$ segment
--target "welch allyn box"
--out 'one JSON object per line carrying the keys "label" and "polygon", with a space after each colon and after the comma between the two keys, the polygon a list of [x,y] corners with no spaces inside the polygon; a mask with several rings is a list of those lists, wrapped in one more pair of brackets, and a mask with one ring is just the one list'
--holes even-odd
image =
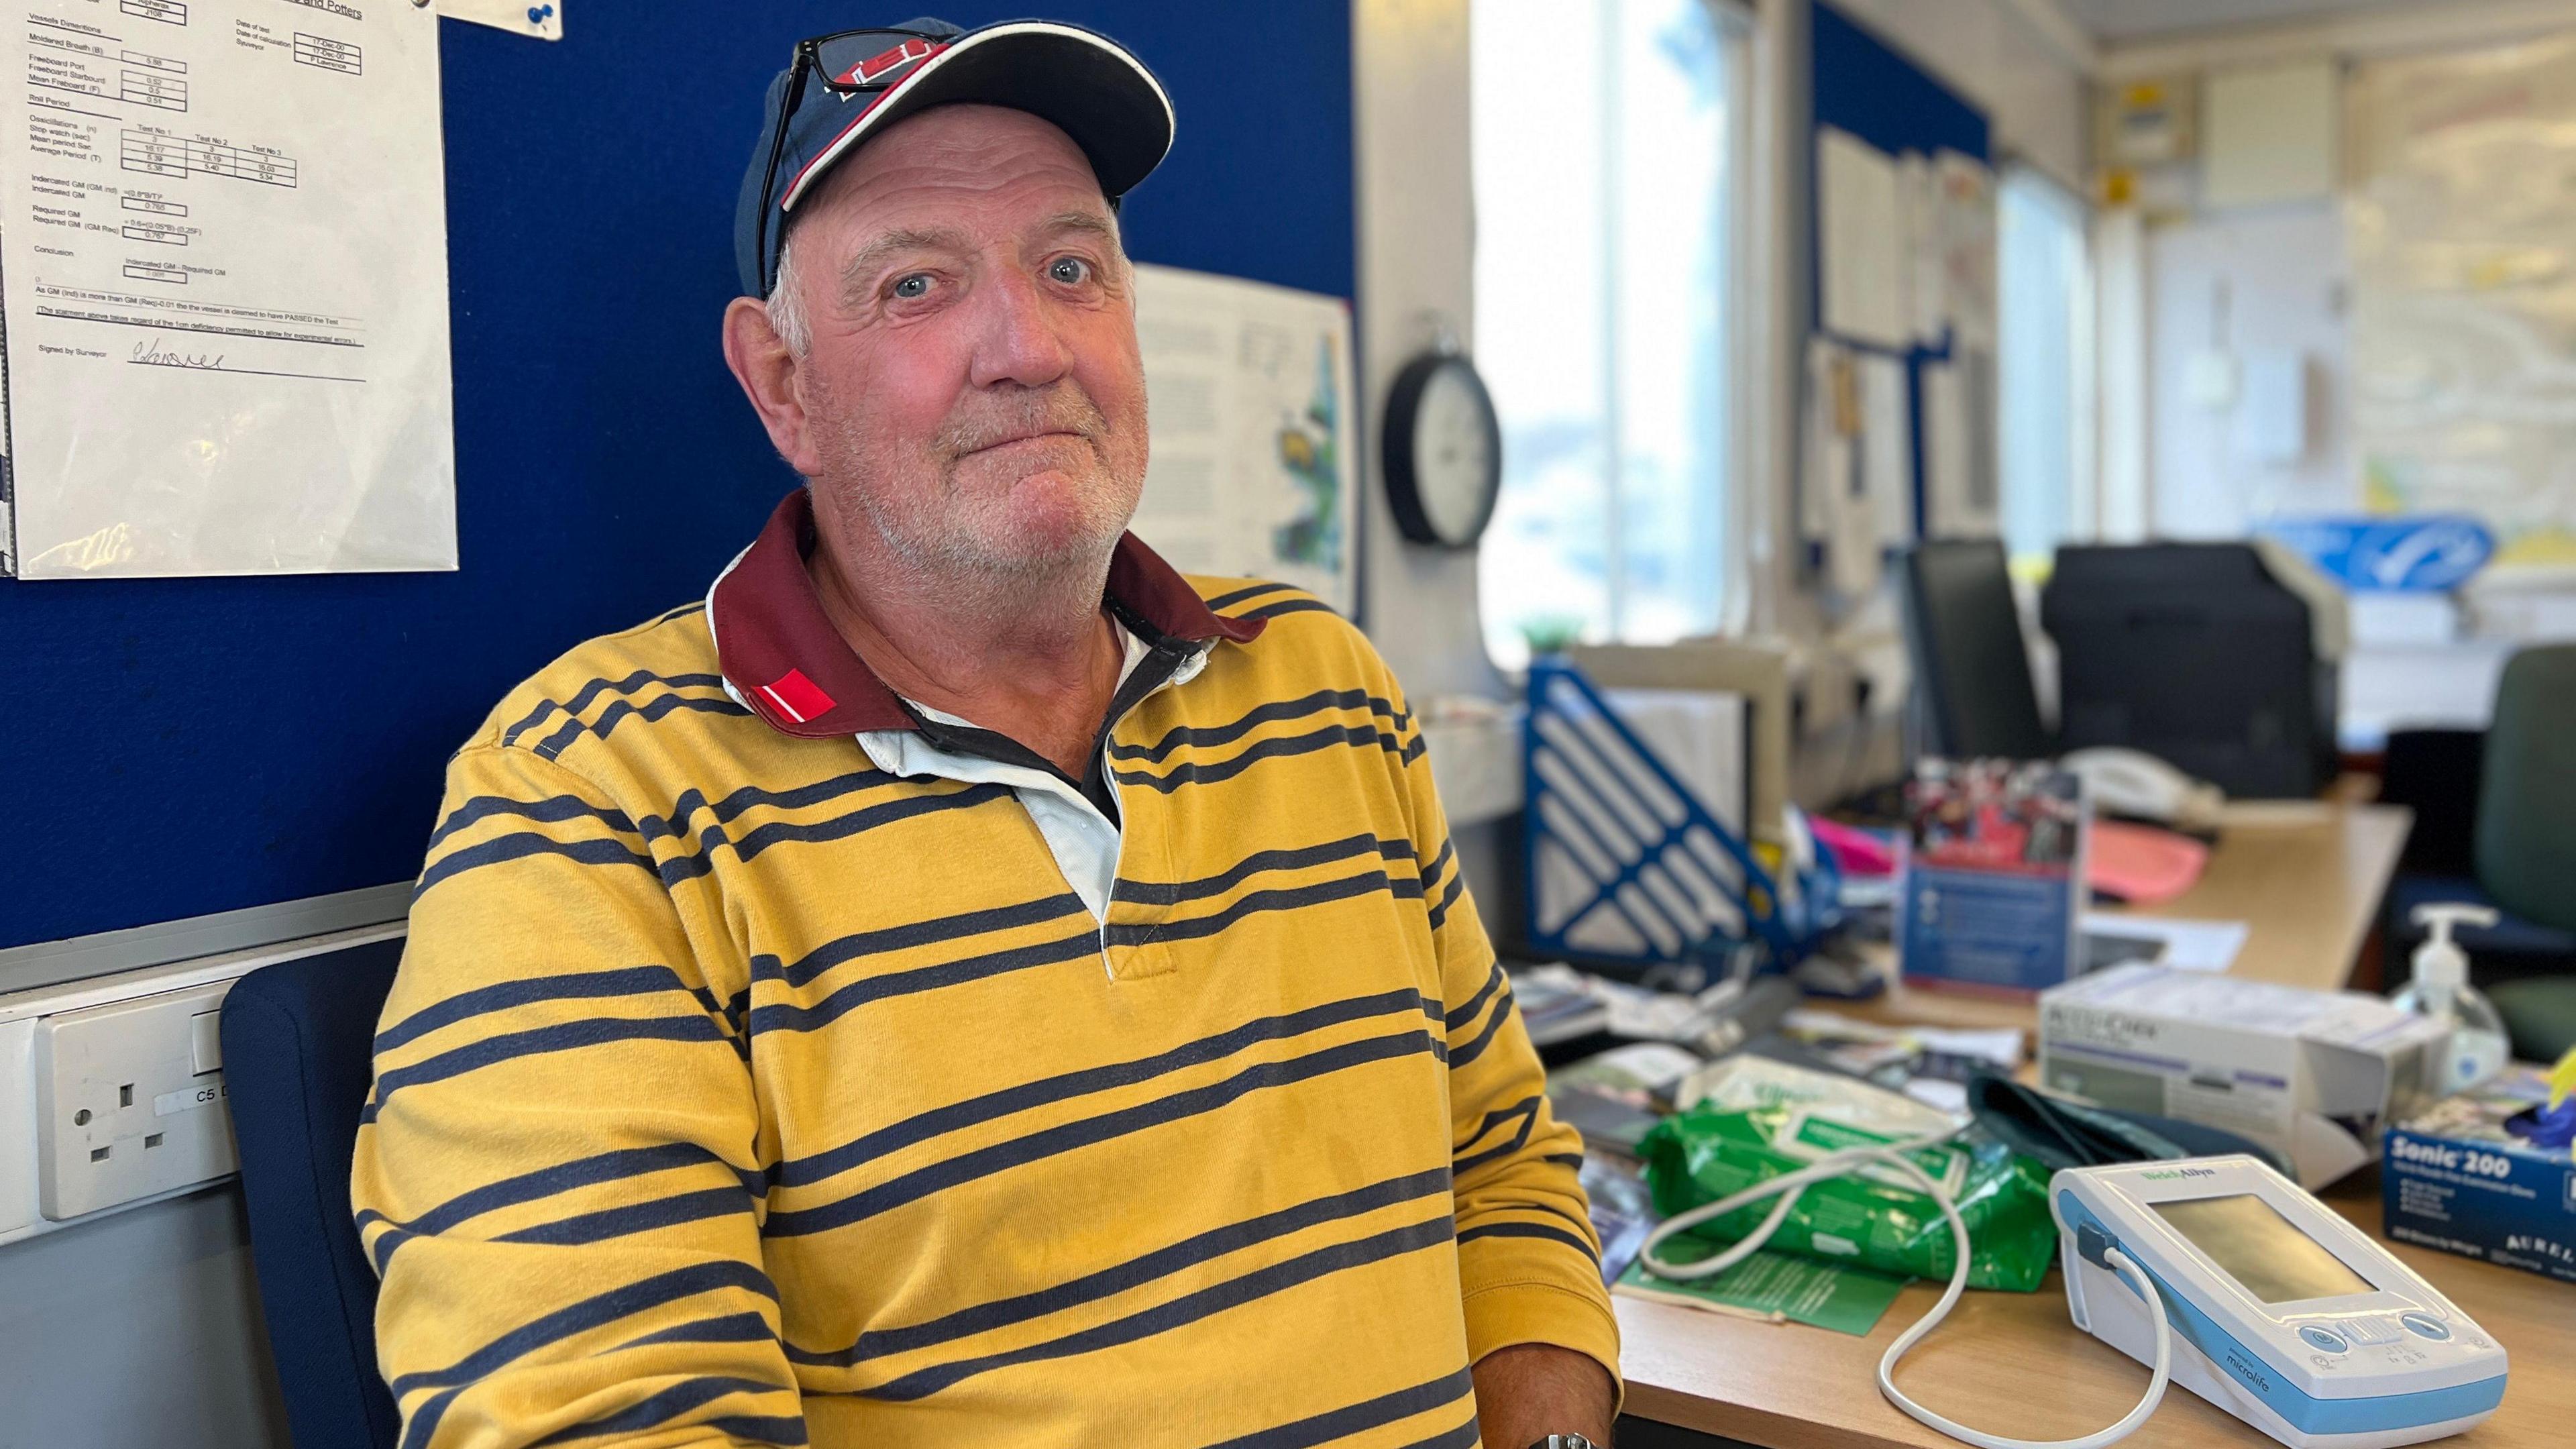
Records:
{"label": "welch allyn box", "polygon": [[2272,1149],[2294,1165],[2299,1183],[2313,1191],[2375,1158],[2383,1122],[2408,1117],[2420,1106],[2425,1054],[2443,1048],[2446,1024],[2392,1008],[2386,1000],[2356,992],[2311,990],[2225,975],[2130,964],[2088,975],[2040,994],[2039,1066],[2043,1086],[2085,1097],[2113,1109],[2163,1115],[2225,1129]]}
{"label": "welch allyn box", "polygon": [[[2547,1112],[2548,1088],[2535,1068],[2517,1067],[2482,1087],[2441,1100],[2416,1116],[2387,1128],[2382,1172],[2385,1230],[2389,1237],[2576,1282],[2576,1161],[2566,1140],[2568,1123]],[[2576,1111],[2571,1100],[2560,1112]]]}

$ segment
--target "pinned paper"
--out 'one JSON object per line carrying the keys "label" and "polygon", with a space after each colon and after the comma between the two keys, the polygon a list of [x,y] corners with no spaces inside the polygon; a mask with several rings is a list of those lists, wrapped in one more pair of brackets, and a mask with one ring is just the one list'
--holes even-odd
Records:
{"label": "pinned paper", "polygon": [[457,0],[437,0],[439,14],[444,17],[483,24],[550,41],[563,39],[562,0]]}

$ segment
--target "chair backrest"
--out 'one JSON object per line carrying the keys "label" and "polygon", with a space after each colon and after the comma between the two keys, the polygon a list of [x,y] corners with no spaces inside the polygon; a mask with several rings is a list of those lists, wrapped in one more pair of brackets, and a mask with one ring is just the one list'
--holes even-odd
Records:
{"label": "chair backrest", "polygon": [[220,1025],[226,1075],[263,1313],[296,1444],[309,1449],[396,1445],[400,1419],[376,1364],[373,1323],[378,1281],[362,1250],[349,1205],[351,1164],[360,1117],[372,1080],[372,1038],[402,950],[398,939],[269,966],[242,978],[225,997]]}
{"label": "chair backrest", "polygon": [[2562,929],[2576,929],[2576,644],[2524,649],[2509,659],[2498,686],[2493,715],[2484,750],[2475,844],[2477,874],[2482,887],[2503,908],[2530,921]]}
{"label": "chair backrest", "polygon": [[1998,541],[1938,540],[1913,545],[1901,558],[1901,610],[1922,727],[1921,747],[1929,754],[1955,757],[2042,758],[2056,753],[2042,720],[2004,550]]}

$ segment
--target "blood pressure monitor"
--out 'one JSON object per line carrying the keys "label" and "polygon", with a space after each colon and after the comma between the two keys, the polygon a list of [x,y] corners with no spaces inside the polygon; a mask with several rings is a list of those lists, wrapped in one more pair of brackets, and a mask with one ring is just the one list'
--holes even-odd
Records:
{"label": "blood pressure monitor", "polygon": [[2171,1324],[2173,1381],[2293,1448],[2367,1449],[2416,1443],[2467,1430],[2491,1415],[2504,1393],[2508,1355],[2480,1326],[2372,1239],[2259,1160],[2234,1156],[2063,1170],[2053,1177],[2048,1195],[2059,1226],[2069,1309],[2075,1324],[2152,1367],[2157,1349],[2154,1321],[2139,1291],[2113,1270],[2105,1250],[2117,1249],[2154,1283]]}

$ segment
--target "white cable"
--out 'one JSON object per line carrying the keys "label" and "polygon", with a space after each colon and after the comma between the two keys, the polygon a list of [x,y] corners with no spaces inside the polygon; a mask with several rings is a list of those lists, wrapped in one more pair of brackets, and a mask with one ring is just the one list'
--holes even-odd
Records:
{"label": "white cable", "polygon": [[[2154,1320],[2155,1352],[2150,1385],[2138,1404],[2117,1422],[2095,1433],[2067,1440],[2025,1440],[1978,1432],[1923,1407],[1896,1388],[1891,1377],[1898,1360],[1945,1319],[1966,1288],[1970,1262],[1969,1236],[1963,1220],[1948,1194],[1903,1153],[1942,1143],[1954,1134],[1947,1133],[1881,1146],[1849,1148],[1829,1154],[1809,1165],[1669,1218],[1649,1235],[1639,1255],[1648,1272],[1667,1279],[1689,1280],[1724,1271],[1756,1250],[1775,1232],[1807,1185],[1876,1161],[1895,1168],[1918,1184],[1942,1209],[1954,1241],[1954,1270],[1939,1302],[1896,1339],[1877,1365],[1880,1392],[1899,1410],[1939,1432],[1982,1449],[2103,1449],[2133,1433],[2158,1407],[2169,1383],[2172,1356],[2169,1322],[2160,1294],[2141,1269],[2117,1247],[2105,1247],[2104,1259],[2138,1291]],[[1656,1249],[1674,1234],[1775,1194],[1781,1199],[1752,1233],[1711,1258],[1691,1263],[1668,1263],[1656,1256]]]}

